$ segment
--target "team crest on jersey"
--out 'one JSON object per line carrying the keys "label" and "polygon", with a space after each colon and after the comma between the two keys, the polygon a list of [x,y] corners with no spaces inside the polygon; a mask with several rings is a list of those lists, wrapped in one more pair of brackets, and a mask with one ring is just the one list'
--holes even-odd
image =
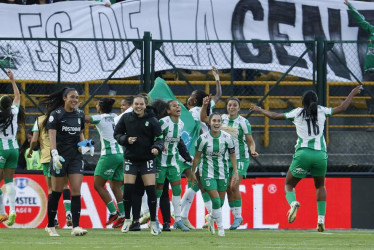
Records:
{"label": "team crest on jersey", "polygon": [[149,122],[147,120],[145,123],[146,128],[147,127],[149,126]]}
{"label": "team crest on jersey", "polygon": [[53,122],[54,118],[53,116],[49,116],[49,117],[48,121],[51,122]]}
{"label": "team crest on jersey", "polygon": [[210,181],[208,180],[206,180],[206,186],[210,187],[208,186],[210,186]]}
{"label": "team crest on jersey", "polygon": [[130,166],[129,165],[125,165],[125,171],[129,171]]}
{"label": "team crest on jersey", "polygon": [[81,122],[81,119],[79,117],[78,119],[78,123],[80,126]]}

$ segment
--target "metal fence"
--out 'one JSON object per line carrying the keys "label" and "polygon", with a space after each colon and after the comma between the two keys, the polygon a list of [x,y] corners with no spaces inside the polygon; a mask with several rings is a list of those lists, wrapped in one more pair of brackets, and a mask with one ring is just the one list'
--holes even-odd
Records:
{"label": "metal fence", "polygon": [[[358,82],[363,82],[366,91],[363,95],[354,99],[353,103],[345,113],[329,119],[326,124],[326,139],[328,143],[329,161],[329,171],[340,171],[367,172],[373,169],[374,113],[372,93],[374,88],[374,76],[362,72],[363,48],[366,43],[354,41],[325,41],[321,38],[310,41],[153,41],[147,32],[142,40],[116,40],[18,39],[1,39],[0,44],[2,48],[11,48],[15,65],[20,69],[15,72],[18,83],[23,91],[22,96],[22,105],[27,109],[27,130],[31,126],[36,116],[43,111],[37,104],[38,99],[66,85],[76,88],[79,92],[83,108],[86,114],[95,112],[96,98],[109,96],[116,99],[115,111],[119,112],[120,101],[123,97],[150,90],[156,77],[160,76],[165,79],[176,96],[183,102],[194,89],[201,89],[209,93],[215,93],[215,81],[210,69],[215,64],[219,69],[223,93],[222,99],[217,104],[217,109],[224,113],[227,98],[235,96],[242,100],[241,114],[249,119],[260,157],[251,161],[252,171],[285,171],[291,162],[295,143],[297,139],[294,126],[289,121],[273,121],[258,114],[251,114],[248,109],[252,103],[279,112],[285,112],[301,105],[301,96],[305,90],[314,89],[318,93],[320,104],[333,107],[339,105]],[[0,80],[0,93],[11,93],[11,88],[4,73]],[[87,137],[96,137],[95,129],[91,127],[85,131]],[[25,137],[22,131],[21,141]]]}

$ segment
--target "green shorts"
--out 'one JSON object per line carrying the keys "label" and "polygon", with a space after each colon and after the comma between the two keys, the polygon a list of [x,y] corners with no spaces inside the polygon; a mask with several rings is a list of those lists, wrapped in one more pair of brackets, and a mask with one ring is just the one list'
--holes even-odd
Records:
{"label": "green shorts", "polygon": [[[250,160],[248,159],[238,159],[237,162],[238,176],[244,176],[244,178],[246,177],[248,168],[249,168],[249,164]],[[233,174],[233,170],[231,162],[230,161],[229,175],[229,179],[231,179]]]}
{"label": "green shorts", "polygon": [[49,163],[41,163],[42,165],[43,171],[43,175],[49,177],[51,177],[50,168]]}
{"label": "green shorts", "polygon": [[165,182],[165,178],[166,178],[170,181],[168,182],[173,182],[180,181],[181,179],[181,173],[179,167],[180,166],[174,167],[175,166],[170,166],[168,167],[158,167],[156,175],[156,183],[158,184],[162,184]]}
{"label": "green shorts", "polygon": [[311,174],[314,178],[315,177],[325,176],[327,169],[327,159],[328,157],[325,151],[315,150],[307,148],[299,148],[293,156],[293,159],[289,169],[293,176],[297,178],[305,178],[309,170]]}
{"label": "green shorts", "polygon": [[105,179],[108,180],[119,181],[123,181],[123,163],[124,161],[123,154],[115,154],[111,155],[104,155],[100,156],[99,160],[95,169],[94,176],[100,176]]}
{"label": "green shorts", "polygon": [[191,165],[187,164],[184,162],[178,160],[177,162],[180,168],[180,173],[184,173],[184,171],[188,169],[192,169],[192,163]]}
{"label": "green shorts", "polygon": [[17,149],[9,149],[7,150],[0,150],[0,168],[2,169],[7,168],[11,169],[15,169],[17,168],[19,155],[19,150]]}
{"label": "green shorts", "polygon": [[203,178],[205,179],[201,179],[201,183],[204,189],[207,190],[217,190],[218,192],[222,192],[227,190],[228,182],[228,180],[226,179],[219,179],[207,178]]}

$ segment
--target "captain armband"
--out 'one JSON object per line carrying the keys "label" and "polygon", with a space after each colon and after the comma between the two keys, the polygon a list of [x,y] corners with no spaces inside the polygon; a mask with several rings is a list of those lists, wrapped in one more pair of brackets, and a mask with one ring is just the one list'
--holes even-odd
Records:
{"label": "captain armband", "polygon": [[229,148],[228,150],[229,154],[234,154],[235,152],[235,148],[233,147],[234,148]]}

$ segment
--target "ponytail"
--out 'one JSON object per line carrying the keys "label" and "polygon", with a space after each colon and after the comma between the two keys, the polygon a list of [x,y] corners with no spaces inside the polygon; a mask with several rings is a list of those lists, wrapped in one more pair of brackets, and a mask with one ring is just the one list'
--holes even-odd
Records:
{"label": "ponytail", "polygon": [[302,99],[302,103],[304,107],[302,111],[300,112],[299,116],[302,115],[305,120],[306,120],[308,128],[308,135],[311,136],[311,128],[310,123],[312,123],[312,126],[314,135],[318,135],[320,131],[319,132],[319,127],[317,123],[318,119],[318,98],[315,92],[310,90],[310,91],[305,92]]}

